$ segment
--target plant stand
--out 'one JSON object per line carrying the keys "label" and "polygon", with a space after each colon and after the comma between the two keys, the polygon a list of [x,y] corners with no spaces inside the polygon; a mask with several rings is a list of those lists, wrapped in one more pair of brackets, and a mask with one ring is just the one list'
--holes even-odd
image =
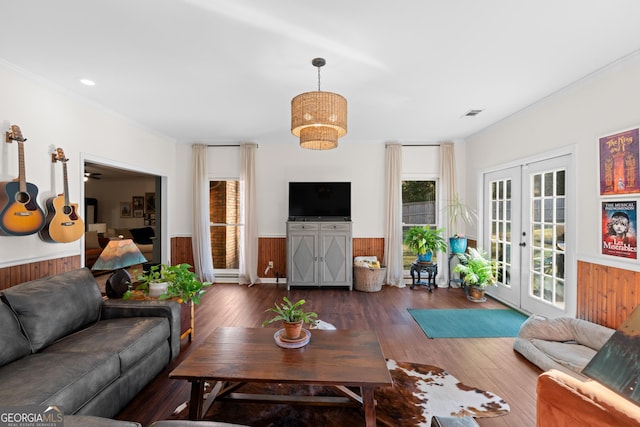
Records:
{"label": "plant stand", "polygon": [[[412,278],[412,283],[409,288],[414,289],[415,286],[426,286],[429,292],[431,292],[437,288],[435,281],[437,273],[437,264],[429,262],[422,262],[418,260],[411,263],[410,273]],[[427,281],[421,281],[421,274],[424,273],[427,275]],[[415,276],[415,275],[417,272],[417,282]]]}

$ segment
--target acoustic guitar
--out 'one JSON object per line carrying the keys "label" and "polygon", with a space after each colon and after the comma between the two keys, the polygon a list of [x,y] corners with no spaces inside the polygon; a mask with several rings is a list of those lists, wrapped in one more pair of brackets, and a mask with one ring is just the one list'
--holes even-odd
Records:
{"label": "acoustic guitar", "polygon": [[6,142],[10,143],[15,140],[18,144],[19,160],[19,177],[13,181],[0,183],[0,234],[6,235],[19,236],[28,235],[36,233],[42,229],[45,223],[45,216],[43,211],[37,202],[38,188],[33,184],[26,181],[24,154],[24,142],[25,140],[18,125],[11,125],[11,132],[6,132]]}
{"label": "acoustic guitar", "polygon": [[40,236],[46,241],[62,243],[66,243],[78,240],[84,233],[84,224],[78,213],[78,205],[69,201],[67,164],[68,160],[65,156],[64,152],[62,148],[57,148],[56,153],[52,155],[52,162],[60,161],[63,166],[63,172],[64,192],[55,197],[48,198],[46,202],[47,215],[45,227],[40,232]]}

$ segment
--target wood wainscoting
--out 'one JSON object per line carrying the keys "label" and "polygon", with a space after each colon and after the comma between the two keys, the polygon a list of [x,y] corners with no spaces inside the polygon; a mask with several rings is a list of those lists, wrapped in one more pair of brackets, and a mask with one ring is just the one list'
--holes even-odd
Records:
{"label": "wood wainscoting", "polygon": [[[276,278],[276,274],[281,278],[286,277],[286,237],[259,237],[257,270],[258,277],[265,278]],[[353,238],[353,256],[368,256],[373,255],[377,256],[379,260],[382,260],[384,255],[384,238]],[[171,239],[171,264],[184,263],[188,263],[193,265],[192,241],[191,237],[175,237]],[[264,272],[268,265],[269,261],[273,261],[273,267],[265,276]]]}
{"label": "wood wainscoting", "polygon": [[640,304],[640,272],[581,261],[578,261],[577,288],[577,312],[576,317],[615,329],[630,315],[634,308]]}
{"label": "wood wainscoting", "polygon": [[0,268],[0,290],[25,282],[72,270],[80,268],[80,255],[71,256],[40,261],[19,265],[2,268]]}

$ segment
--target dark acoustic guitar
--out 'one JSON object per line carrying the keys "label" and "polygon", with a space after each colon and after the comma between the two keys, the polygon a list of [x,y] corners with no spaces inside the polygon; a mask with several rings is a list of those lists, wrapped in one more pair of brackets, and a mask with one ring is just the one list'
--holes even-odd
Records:
{"label": "dark acoustic guitar", "polygon": [[19,154],[19,177],[15,180],[8,182],[1,182],[0,201],[0,234],[18,236],[28,235],[36,233],[42,229],[45,223],[45,216],[42,208],[38,205],[37,200],[38,189],[35,185],[26,181],[24,155],[24,142],[25,140],[18,125],[11,125],[11,132],[6,132],[6,143],[17,141]]}
{"label": "dark acoustic guitar", "polygon": [[66,243],[78,240],[84,233],[84,224],[78,213],[78,205],[69,202],[67,164],[68,160],[65,156],[64,152],[62,148],[57,148],[56,153],[52,155],[52,162],[60,161],[63,166],[63,172],[64,192],[55,197],[48,198],[46,202],[47,215],[45,227],[40,232],[40,236],[46,241],[62,243]]}

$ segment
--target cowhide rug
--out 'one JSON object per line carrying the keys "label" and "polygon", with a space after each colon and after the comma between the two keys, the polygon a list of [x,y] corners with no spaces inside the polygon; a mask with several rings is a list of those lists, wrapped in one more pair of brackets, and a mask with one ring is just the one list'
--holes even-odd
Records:
{"label": "cowhide rug", "polygon": [[[494,417],[507,414],[510,409],[508,404],[501,398],[495,394],[462,384],[454,377],[444,370],[434,366],[390,360],[386,362],[395,386],[376,389],[375,393],[377,422],[379,426],[430,426],[432,415],[451,416]],[[220,401],[214,403],[207,413],[205,419],[261,427],[336,426],[353,426],[364,425],[363,409],[351,407],[322,407],[312,406],[231,402],[233,401]],[[278,384],[246,384],[236,392],[254,393],[324,395],[338,395],[331,389],[326,387]],[[174,413],[174,419],[185,419],[188,414],[188,403],[179,406]]]}

